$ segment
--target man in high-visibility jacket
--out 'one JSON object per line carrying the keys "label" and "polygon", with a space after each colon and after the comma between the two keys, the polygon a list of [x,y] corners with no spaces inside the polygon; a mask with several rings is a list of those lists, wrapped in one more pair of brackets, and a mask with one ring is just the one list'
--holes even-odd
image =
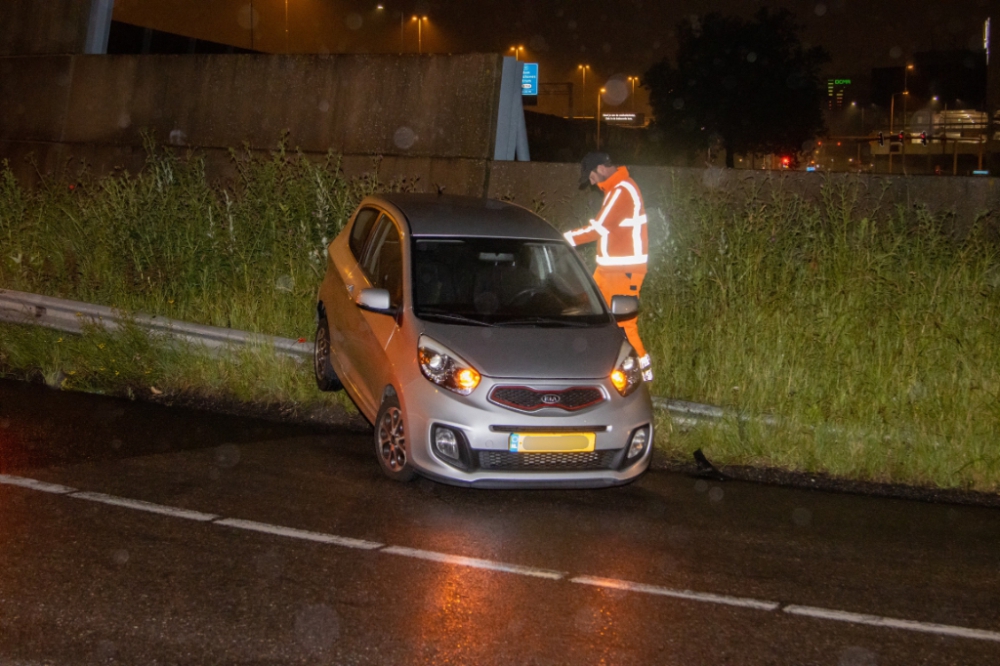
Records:
{"label": "man in high-visibility jacket", "polygon": [[[640,190],[630,176],[626,167],[615,166],[607,153],[593,152],[586,155],[581,164],[580,188],[595,184],[605,195],[600,212],[587,226],[566,232],[564,236],[571,245],[575,246],[592,242],[598,242],[594,279],[609,304],[614,295],[639,296],[647,269],[648,249],[647,220]],[[652,381],[651,361],[638,334],[637,318],[633,317],[619,324],[639,356],[644,380]]]}

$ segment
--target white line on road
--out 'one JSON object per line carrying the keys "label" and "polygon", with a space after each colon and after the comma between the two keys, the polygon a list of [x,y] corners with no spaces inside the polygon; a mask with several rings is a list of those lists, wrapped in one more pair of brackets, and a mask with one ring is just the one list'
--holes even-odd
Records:
{"label": "white line on road", "polygon": [[780,607],[780,603],[737,597],[674,589],[613,579],[585,576],[580,576],[570,579],[570,582],[612,589],[692,600],[725,605],[729,605],[766,611],[774,611]]}
{"label": "white line on road", "polygon": [[[563,572],[397,546],[382,547],[379,543],[238,519],[225,518],[212,514],[92,492],[77,491],[73,488],[26,478],[0,474],[0,484],[9,485],[127,508],[269,534],[455,565],[554,580],[564,579],[567,574]],[[780,611],[791,615],[969,639],[1000,642],[1000,632],[899,619],[798,605],[782,606],[775,602],[669,588],[614,579],[589,576],[572,577],[569,582],[610,589],[740,607],[770,612]]]}
{"label": "white line on road", "polygon": [[1000,632],[967,628],[955,626],[905,620],[804,606],[790,605],[783,609],[784,613],[827,620],[853,623],[878,627],[885,627],[934,634],[981,640],[1000,642]]}
{"label": "white line on road", "polygon": [[252,521],[237,519],[223,519],[215,521],[215,524],[280,536],[358,549],[371,550],[381,548],[384,544],[345,537],[278,526]]}
{"label": "white line on road", "polygon": [[422,559],[461,566],[484,569],[517,574],[554,580],[562,579],[566,573],[556,571],[503,563],[480,559],[390,545],[379,552]]}
{"label": "white line on road", "polygon": [[215,520],[220,516],[162,505],[144,501],[117,497],[93,492],[76,492],[68,496],[75,498],[116,506],[191,520],[206,522]]}
{"label": "white line on road", "polygon": [[48,483],[32,479],[0,474],[0,484],[17,486],[54,494],[65,494],[75,492],[75,489],[65,486]]}

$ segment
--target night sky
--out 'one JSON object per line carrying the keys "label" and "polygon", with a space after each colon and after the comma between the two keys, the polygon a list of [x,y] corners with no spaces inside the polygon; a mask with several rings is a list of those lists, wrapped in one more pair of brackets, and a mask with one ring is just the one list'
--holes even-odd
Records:
{"label": "night sky", "polygon": [[[539,62],[541,82],[582,81],[577,66],[585,62],[591,66],[587,89],[614,76],[641,76],[650,65],[673,53],[675,26],[680,19],[713,11],[748,16],[762,6],[792,9],[802,25],[804,42],[824,46],[833,56],[827,74],[838,77],[866,78],[873,67],[902,66],[915,52],[936,49],[982,49],[984,20],[994,16],[994,43],[1000,42],[1000,0],[430,0],[387,1],[380,12],[374,0],[288,0],[287,51],[304,53],[417,52],[416,13],[429,18],[422,28],[423,53],[508,52],[512,44],[525,46],[524,60]],[[115,0],[115,19],[208,40],[250,47],[250,0]],[[268,52],[286,51],[285,0],[251,0],[257,19],[253,32],[253,48]]]}

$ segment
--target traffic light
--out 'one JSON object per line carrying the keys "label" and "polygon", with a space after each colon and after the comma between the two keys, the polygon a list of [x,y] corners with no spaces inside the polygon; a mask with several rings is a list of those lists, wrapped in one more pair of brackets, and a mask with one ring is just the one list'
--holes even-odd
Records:
{"label": "traffic light", "polygon": [[878,144],[881,146],[885,145],[884,144],[884,137],[883,132],[879,132],[878,135]]}
{"label": "traffic light", "polygon": [[901,142],[903,142],[905,136],[903,131],[900,131],[898,135],[898,140]]}
{"label": "traffic light", "polygon": [[927,133],[922,131],[920,136],[921,142],[922,145],[927,145]]}

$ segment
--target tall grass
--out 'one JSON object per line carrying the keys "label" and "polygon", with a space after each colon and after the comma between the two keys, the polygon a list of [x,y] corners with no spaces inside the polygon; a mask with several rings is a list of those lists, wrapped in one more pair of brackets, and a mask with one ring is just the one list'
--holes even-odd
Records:
{"label": "tall grass", "polygon": [[[859,181],[827,181],[820,199],[814,202],[751,180],[730,189],[671,182],[662,216],[651,210],[652,265],[643,289],[640,327],[655,364],[654,394],[725,406],[746,417],[779,416],[779,427],[736,418],[722,426],[685,431],[665,421],[657,444],[666,455],[686,458],[698,446],[717,462],[769,466],[857,478],[997,491],[1000,487],[1000,275],[998,219],[982,217],[968,230],[922,208],[880,207],[877,196],[862,197]],[[266,157],[233,152],[236,177],[228,183],[210,184],[198,156],[180,159],[151,145],[144,171],[94,179],[84,171],[69,182],[55,178],[30,191],[19,186],[7,168],[0,169],[0,286],[286,337],[312,337],[314,293],[326,264],[323,249],[365,194],[407,185],[344,177],[334,155],[319,163],[281,149]],[[79,388],[198,391],[244,400],[328,404],[310,385],[309,369],[253,352],[246,357],[194,360],[132,340],[114,354],[117,376],[92,335],[74,343],[47,332],[0,328],[0,368],[39,369],[53,382]]]}
{"label": "tall grass", "polygon": [[311,336],[314,325],[312,300],[325,267],[325,246],[341,229],[361,197],[376,191],[401,187],[401,183],[380,183],[376,174],[352,180],[344,177],[333,154],[320,163],[282,149],[263,159],[249,152],[231,155],[238,176],[230,183],[214,185],[207,180],[203,160],[196,155],[183,160],[149,143],[145,170],[93,179],[86,171],[77,175],[68,186],[63,178],[45,181],[37,191],[27,192],[18,186],[8,168],[0,169],[0,285],[206,324],[292,337]]}
{"label": "tall grass", "polygon": [[997,219],[981,218],[969,229],[958,228],[952,218],[919,208],[864,206],[858,181],[826,182],[821,201],[807,202],[776,187],[765,190],[751,183],[728,191],[675,188],[666,216],[674,223],[652,228],[659,243],[642,295],[647,314],[640,324],[659,367],[655,387],[658,394],[727,406],[744,415],[774,414],[783,418],[778,430],[751,423],[675,436],[669,448],[678,455],[698,444],[722,462],[769,465],[869,479],[992,489],[1000,487],[1000,274]]}

